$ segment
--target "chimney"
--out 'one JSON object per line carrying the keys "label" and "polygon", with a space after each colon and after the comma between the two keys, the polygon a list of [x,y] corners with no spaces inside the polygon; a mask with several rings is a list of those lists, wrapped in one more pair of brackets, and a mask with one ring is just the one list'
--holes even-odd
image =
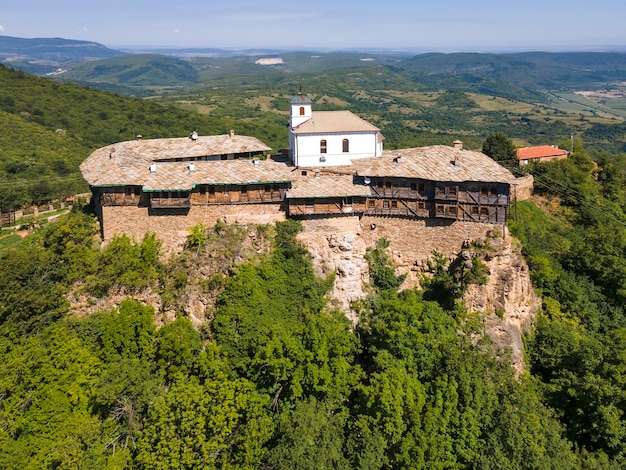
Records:
{"label": "chimney", "polygon": [[192,141],[196,141],[198,138],[198,133],[195,131],[194,131],[190,134],[190,138]]}
{"label": "chimney", "polygon": [[136,136],[136,140],[140,141],[142,140],[142,136],[143,135],[139,134]]}
{"label": "chimney", "polygon": [[233,129],[232,128],[229,132],[230,138],[233,139],[234,139],[235,133]]}
{"label": "chimney", "polygon": [[150,172],[151,173],[155,173],[156,171],[156,163],[152,163],[149,168]]}
{"label": "chimney", "polygon": [[193,162],[189,163],[188,168],[189,172],[194,172],[195,170],[195,164],[196,163]]}
{"label": "chimney", "polygon": [[463,142],[460,140],[455,140],[454,143],[454,148],[457,149],[462,149],[463,147]]}

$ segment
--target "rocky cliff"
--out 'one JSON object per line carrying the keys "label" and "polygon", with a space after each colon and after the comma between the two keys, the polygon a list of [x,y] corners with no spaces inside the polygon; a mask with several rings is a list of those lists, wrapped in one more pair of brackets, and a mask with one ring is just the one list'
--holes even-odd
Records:
{"label": "rocky cliff", "polygon": [[523,369],[523,333],[535,320],[535,316],[541,305],[540,300],[533,291],[527,266],[521,255],[520,247],[509,235],[502,236],[505,227],[484,224],[432,221],[421,221],[376,217],[349,217],[345,218],[307,220],[303,222],[304,231],[298,236],[311,254],[313,263],[318,275],[325,276],[336,271],[335,285],[331,295],[332,301],[345,312],[354,324],[359,320],[350,307],[351,302],[365,297],[367,283],[369,279],[367,263],[364,258],[367,247],[374,247],[378,238],[384,237],[390,240],[389,253],[398,274],[408,274],[402,288],[419,287],[419,279],[428,269],[427,261],[435,249],[454,262],[469,256],[465,250],[471,240],[476,240],[483,249],[477,256],[485,263],[488,269],[487,282],[482,286],[470,285],[463,299],[469,311],[480,314],[484,323],[484,331],[492,340],[497,354],[510,349],[512,365],[519,374]]}
{"label": "rocky cliff", "polygon": [[509,235],[504,238],[497,238],[490,240],[493,250],[490,254],[485,255],[483,259],[489,270],[487,282],[483,285],[470,285],[463,298],[468,311],[481,313],[484,323],[484,331],[492,340],[497,354],[510,349],[512,365],[518,374],[523,370],[523,333],[534,323],[537,313],[541,307],[541,301],[534,291],[531,282],[528,267],[521,254],[521,247]]}

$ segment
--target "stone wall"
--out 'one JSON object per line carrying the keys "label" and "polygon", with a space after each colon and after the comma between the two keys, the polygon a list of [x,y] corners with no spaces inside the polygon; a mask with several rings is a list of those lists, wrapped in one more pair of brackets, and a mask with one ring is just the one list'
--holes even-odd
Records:
{"label": "stone wall", "polygon": [[421,220],[386,217],[363,216],[361,220],[362,235],[367,246],[374,247],[378,239],[384,237],[390,241],[389,249],[397,274],[408,274],[402,288],[408,288],[419,286],[419,274],[427,268],[427,261],[432,255],[435,249],[450,258],[456,257],[462,249],[463,242],[467,240],[479,239],[486,236],[488,232],[499,230],[502,234],[504,229],[501,225],[467,222],[462,222],[438,219],[425,219]]}
{"label": "stone wall", "polygon": [[126,234],[140,241],[147,232],[155,232],[158,238],[162,240],[164,252],[181,250],[189,234],[189,229],[200,222],[208,226],[212,226],[219,220],[229,223],[254,224],[267,224],[285,220],[285,213],[279,204],[233,204],[229,205],[216,205],[192,206],[186,215],[174,214],[169,215],[149,214],[148,208],[133,206],[103,206],[102,222],[103,230],[103,243],[111,240],[115,234]]}
{"label": "stone wall", "polygon": [[303,232],[299,234],[298,238],[311,254],[314,267],[318,276],[326,276],[332,272],[336,273],[335,284],[331,293],[331,298],[347,315],[355,323],[359,320],[350,307],[351,302],[364,298],[366,294],[366,286],[369,281],[368,265],[364,257],[367,247],[375,247],[377,239],[384,237],[390,241],[389,252],[398,275],[408,274],[402,288],[410,288],[418,286],[421,273],[427,269],[427,262],[435,249],[451,259],[457,258],[466,240],[485,237],[489,233],[499,229],[502,234],[502,227],[489,224],[469,223],[444,220],[422,220],[375,216],[348,216],[303,220]]}
{"label": "stone wall", "polygon": [[517,178],[511,188],[512,196],[511,194],[511,199],[518,198],[516,199],[520,201],[527,200],[531,198],[534,190],[534,179],[532,175],[529,174],[522,177]]}

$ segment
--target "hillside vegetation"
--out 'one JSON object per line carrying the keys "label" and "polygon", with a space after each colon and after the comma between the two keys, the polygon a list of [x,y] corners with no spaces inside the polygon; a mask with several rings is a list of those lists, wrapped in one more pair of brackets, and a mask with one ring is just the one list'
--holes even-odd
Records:
{"label": "hillside vegetation", "polygon": [[0,83],[3,93],[0,97],[0,121],[3,130],[0,136],[0,211],[5,212],[30,204],[38,204],[60,197],[87,191],[87,186],[79,171],[79,164],[97,148],[120,141],[131,140],[140,134],[147,138],[178,137],[185,136],[195,129],[202,135],[223,134],[233,129],[238,133],[250,135],[256,133],[248,123],[229,118],[202,115],[176,106],[133,98],[126,98],[72,84],[61,84],[0,65]]}
{"label": "hillside vegetation", "polygon": [[[522,245],[535,287],[543,300],[543,309],[526,342],[527,371],[516,378],[503,350],[495,354],[488,339],[482,337],[483,318],[467,312],[459,300],[467,283],[481,283],[481,272],[462,280],[446,269],[445,260],[433,254],[433,277],[423,280],[424,290],[400,290],[384,240],[367,252],[372,283],[369,296],[359,304],[360,322],[355,328],[325,300],[333,280],[316,278],[308,252],[295,239],[300,227],[294,220],[265,226],[198,225],[190,231],[186,250],[165,260],[154,233],[138,241],[119,235],[102,248],[96,235],[97,225],[89,208],[79,208],[0,253],[0,399],[0,468],[251,468],[281,469],[484,468],[620,469],[626,464],[626,157],[616,149],[623,144],[623,124],[591,117],[583,119],[513,99],[503,82],[407,72],[384,65],[310,74],[307,89],[319,109],[350,109],[378,124],[386,132],[388,148],[450,141],[459,137],[476,149],[492,130],[505,131],[519,142],[545,143],[579,121],[575,152],[571,159],[523,168],[534,175],[537,191],[533,200],[515,205],[509,227]],[[0,97],[1,143],[2,196],[21,194],[33,201],[33,184],[58,183],[45,197],[79,181],[75,166],[95,147],[142,134],[147,137],[181,136],[194,129],[204,134],[225,132],[228,128],[261,138],[277,148],[286,142],[287,101],[297,82],[278,73],[220,81],[188,92],[160,96],[171,104],[121,97],[73,85],[59,84],[0,66],[0,82],[8,92]],[[185,303],[201,298],[207,300],[206,323],[194,325],[183,312]]]}
{"label": "hillside vegetation", "polygon": [[[468,314],[456,300],[465,285],[439,264],[423,290],[395,291],[402,281],[394,276],[384,241],[368,252],[372,282],[368,298],[359,305],[361,320],[356,330],[324,300],[333,279],[316,279],[307,251],[294,240],[300,225],[293,220],[270,226],[196,226],[190,233],[186,250],[164,262],[159,255],[160,243],[151,233],[139,242],[120,235],[103,248],[97,247],[93,216],[76,209],[59,223],[42,230],[0,257],[0,265],[7,281],[0,285],[0,396],[0,465],[4,468],[69,468],[79,464],[94,468],[467,468],[622,468],[626,463],[626,390],[623,379],[626,369],[626,208],[625,159],[604,155],[598,169],[586,154],[578,153],[572,159],[530,167],[538,183],[537,202],[519,203],[510,227],[522,244],[535,286],[543,297],[544,309],[527,340],[528,370],[517,380],[506,359],[495,359],[488,340],[475,341],[482,328],[482,318]],[[190,287],[214,299],[207,322],[196,329],[183,314],[156,329],[164,314],[131,298],[158,297],[164,310],[184,303]],[[72,315],[78,299],[87,306],[123,292],[130,297],[117,306],[82,317]]]}

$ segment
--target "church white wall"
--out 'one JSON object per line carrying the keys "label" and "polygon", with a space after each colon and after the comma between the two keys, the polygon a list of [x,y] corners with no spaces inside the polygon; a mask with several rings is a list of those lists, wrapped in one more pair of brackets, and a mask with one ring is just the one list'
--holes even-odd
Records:
{"label": "church white wall", "polygon": [[[292,148],[294,159],[294,164],[298,166],[316,166],[349,165],[351,159],[366,158],[380,155],[383,146],[376,141],[377,132],[361,133],[321,134],[293,135],[293,141]],[[320,140],[327,140],[327,154],[320,154]],[[343,153],[343,139],[349,139],[349,153]],[[325,157],[325,161],[320,161],[320,157]]]}
{"label": "church white wall", "polygon": [[[304,122],[308,121],[312,116],[312,108],[310,104],[303,104],[293,105],[292,103],[291,108],[290,124],[292,128],[298,126]],[[304,114],[300,116],[300,108],[304,108]]]}

